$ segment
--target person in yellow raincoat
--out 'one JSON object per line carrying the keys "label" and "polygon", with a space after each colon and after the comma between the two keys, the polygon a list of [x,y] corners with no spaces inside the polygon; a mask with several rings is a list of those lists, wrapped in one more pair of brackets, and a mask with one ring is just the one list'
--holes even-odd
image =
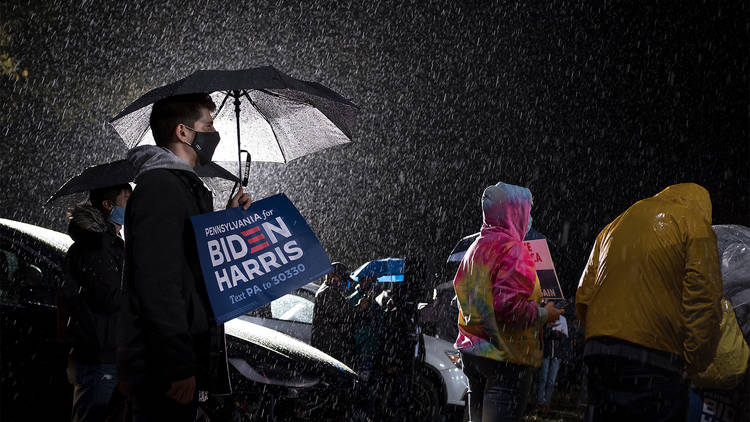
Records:
{"label": "person in yellow raincoat", "polygon": [[711,226],[712,211],[709,193],[698,184],[686,183],[670,186],[654,196],[635,203],[603,229],[597,238],[576,292],[576,314],[585,330],[584,359],[589,368],[588,382],[588,401],[585,419],[589,421],[653,421],[684,420],[688,403],[688,392],[684,374],[691,376],[703,371],[714,358],[720,334],[722,286],[716,238]]}

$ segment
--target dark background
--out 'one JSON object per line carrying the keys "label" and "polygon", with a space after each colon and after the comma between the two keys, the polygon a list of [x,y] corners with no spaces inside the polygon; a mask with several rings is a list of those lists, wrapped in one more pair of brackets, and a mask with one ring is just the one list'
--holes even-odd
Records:
{"label": "dark background", "polygon": [[[355,267],[367,260],[390,256],[422,257],[442,264],[457,239],[477,231],[482,223],[479,198],[484,187],[501,181],[528,186],[534,194],[534,226],[554,243],[552,251],[565,293],[572,296],[597,231],[631,204],[677,182],[695,181],[708,189],[714,204],[714,223],[750,224],[750,148],[748,140],[748,2],[660,3],[572,2],[510,2],[370,1],[351,6],[337,2],[223,2],[182,0],[169,2],[1,2],[0,7],[0,49],[2,68],[0,115],[0,216],[65,231],[64,209],[80,197],[60,201],[45,209],[41,205],[61,184],[87,166],[123,157],[125,148],[105,121],[146,91],[204,68],[235,69],[269,64],[297,78],[321,82],[362,107],[353,143],[284,164],[254,164],[250,191],[256,199],[284,191],[300,209],[332,258]],[[217,202],[224,200],[230,185],[221,187]]]}

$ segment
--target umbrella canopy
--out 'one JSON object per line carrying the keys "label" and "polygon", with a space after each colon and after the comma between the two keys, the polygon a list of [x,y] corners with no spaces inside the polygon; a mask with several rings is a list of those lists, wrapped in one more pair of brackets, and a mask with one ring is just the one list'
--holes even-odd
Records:
{"label": "umbrella canopy", "polygon": [[717,238],[718,257],[720,261],[724,295],[733,305],[736,318],[745,337],[750,335],[750,228],[739,225],[713,225]]}
{"label": "umbrella canopy", "polygon": [[241,166],[240,151],[247,150],[255,161],[286,162],[322,149],[350,142],[353,125],[358,108],[355,104],[328,88],[318,83],[299,80],[286,75],[270,66],[239,70],[208,70],[198,71],[183,79],[152,90],[140,97],[109,121],[130,149],[141,143],[155,143],[149,127],[149,119],[153,103],[161,99],[176,95],[205,92],[209,93],[217,106],[214,116],[214,126],[220,134],[226,136],[237,130],[237,143],[221,141],[212,159],[217,162],[233,162]]}
{"label": "umbrella canopy", "polygon": [[404,281],[405,260],[401,258],[387,258],[385,259],[375,260],[367,262],[351,273],[350,277],[355,280],[359,280],[360,277],[372,276],[377,277],[379,282],[400,282]]}
{"label": "umbrella canopy", "polygon": [[[463,238],[458,242],[451,252],[447,262],[460,262],[468,249],[474,241],[481,234],[478,232]],[[525,241],[529,240],[546,239],[546,237],[534,229],[530,227],[524,239]]]}
{"label": "umbrella canopy", "polygon": [[[127,160],[123,159],[103,164],[88,167],[79,174],[71,178],[62,186],[45,202],[45,206],[59,197],[76,193],[88,191],[95,189],[125,184],[131,182],[135,178],[136,172]],[[216,177],[226,179],[232,181],[238,181],[237,177],[222,167],[214,163],[207,163],[209,164],[196,166],[195,170],[198,176],[203,177]]]}

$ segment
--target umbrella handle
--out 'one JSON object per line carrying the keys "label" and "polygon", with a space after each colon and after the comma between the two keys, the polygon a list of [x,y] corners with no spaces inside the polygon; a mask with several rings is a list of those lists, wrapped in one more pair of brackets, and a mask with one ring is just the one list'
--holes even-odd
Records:
{"label": "umbrella handle", "polygon": [[238,179],[241,179],[241,166],[242,168],[241,154],[242,150],[240,148],[241,143],[240,128],[240,106],[241,102],[240,100],[241,92],[237,90],[231,92],[234,99],[234,108],[236,120],[237,137],[238,157]]}
{"label": "umbrella handle", "polygon": [[247,187],[249,180],[249,174],[252,160],[250,152],[246,150],[242,150],[240,151],[246,153],[245,169],[244,176],[242,179],[242,185],[243,187]]}
{"label": "umbrella handle", "polygon": [[240,150],[240,154],[243,152],[247,154],[246,158],[245,167],[244,177],[235,182],[232,190],[229,197],[230,199],[234,196],[235,192],[240,184],[244,187],[248,186],[249,177],[249,173],[252,160],[251,159],[251,155],[249,151],[245,150]]}

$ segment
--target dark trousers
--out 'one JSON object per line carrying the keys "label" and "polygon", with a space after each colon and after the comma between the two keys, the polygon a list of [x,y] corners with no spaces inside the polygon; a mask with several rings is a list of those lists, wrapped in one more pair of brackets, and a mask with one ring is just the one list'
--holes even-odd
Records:
{"label": "dark trousers", "polygon": [[110,405],[117,382],[115,364],[89,363],[78,362],[70,358],[68,363],[67,374],[69,382],[74,386],[71,420],[75,422],[96,421],[103,421],[110,413]]}
{"label": "dark trousers", "polygon": [[531,385],[533,371],[532,367],[507,363],[462,353],[463,371],[469,382],[469,399],[470,403],[465,414],[465,419],[468,419],[468,411],[471,411],[471,422],[519,421],[524,413]]}
{"label": "dark trousers", "polygon": [[688,387],[679,373],[620,357],[600,355],[594,355],[584,358],[588,368],[586,422],[611,421],[636,421],[640,422],[661,421],[685,421],[688,403]]}

